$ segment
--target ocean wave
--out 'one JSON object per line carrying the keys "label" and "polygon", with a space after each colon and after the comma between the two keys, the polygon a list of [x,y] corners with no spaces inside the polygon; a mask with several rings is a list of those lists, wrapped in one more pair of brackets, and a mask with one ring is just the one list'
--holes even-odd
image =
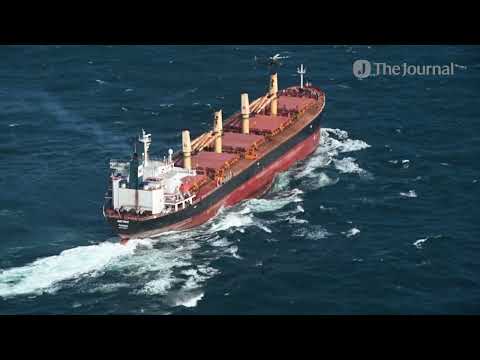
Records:
{"label": "ocean wave", "polygon": [[184,293],[179,293],[174,297],[172,302],[171,305],[174,306],[182,306],[190,308],[191,307],[196,307],[198,303],[204,296],[204,292],[194,293],[188,293],[182,292]]}
{"label": "ocean wave", "polygon": [[339,182],[339,178],[332,178],[330,177],[326,174],[322,172],[316,177],[304,182],[304,184],[308,189],[313,190],[317,190],[324,187],[334,185],[338,183]]}
{"label": "ocean wave", "polygon": [[19,210],[1,209],[0,210],[0,217],[9,217],[16,218],[20,216],[23,216],[23,211]]}
{"label": "ocean wave", "polygon": [[361,175],[367,175],[368,173],[367,171],[363,169],[356,163],[356,159],[351,157],[344,157],[346,158],[339,159],[335,159],[333,160],[335,168],[342,173],[355,173]]}
{"label": "ocean wave", "polygon": [[96,292],[103,293],[110,293],[118,291],[118,289],[124,288],[128,288],[130,285],[127,283],[110,283],[108,284],[104,284],[89,290],[87,291],[90,293],[98,293]]}
{"label": "ocean wave", "polygon": [[166,294],[176,280],[176,279],[171,276],[172,271],[169,271],[168,274],[163,274],[162,277],[147,282],[144,286],[140,291],[136,292],[137,294],[154,295],[161,295]]}
{"label": "ocean wave", "polygon": [[301,237],[310,240],[317,240],[322,239],[330,235],[330,233],[323,227],[319,225],[315,225],[307,228],[305,227],[296,230],[293,234],[293,236],[297,237]]}
{"label": "ocean wave", "polygon": [[422,244],[426,242],[429,238],[428,237],[426,238],[422,238],[417,240],[412,244],[419,249],[422,249],[423,247],[423,245]]}
{"label": "ocean wave", "polygon": [[369,148],[369,144],[362,140],[353,139],[349,138],[348,132],[340,129],[322,128],[320,144],[314,154],[308,158],[297,172],[293,176],[294,179],[303,179],[305,187],[312,190],[317,190],[322,187],[336,184],[340,180],[331,178],[322,170],[329,167],[333,164],[335,169],[343,173],[355,173],[362,175],[371,176],[367,171],[360,168],[355,159],[351,157],[346,157],[338,160],[337,156],[342,153],[354,152]]}
{"label": "ocean wave", "polygon": [[246,204],[247,208],[256,213],[270,212],[279,210],[293,203],[298,203],[304,201],[301,195],[305,192],[295,187],[294,189],[275,194],[278,196],[272,198],[252,199],[247,201]]}
{"label": "ocean wave", "polygon": [[288,218],[288,222],[291,224],[307,224],[308,222],[308,220],[298,218],[295,216]]}
{"label": "ocean wave", "polygon": [[349,152],[353,152],[372,147],[364,141],[349,138],[349,134],[346,130],[327,128],[323,128],[321,131],[321,139],[320,148],[324,148],[328,153],[335,154]]}
{"label": "ocean wave", "polygon": [[272,186],[271,191],[277,193],[282,191],[288,189],[291,179],[291,170],[288,170],[288,171],[278,174],[275,178]]}
{"label": "ocean wave", "polygon": [[438,234],[440,235],[428,236],[424,238],[418,239],[412,244],[418,249],[422,249],[425,243],[430,240],[433,239],[438,240],[444,237],[442,234]]}
{"label": "ocean wave", "polygon": [[249,226],[255,226],[253,216],[251,213],[242,214],[239,212],[228,212],[219,218],[215,219],[215,220],[210,229],[214,232],[224,231],[228,231],[231,233],[239,229],[243,230],[245,228]]}
{"label": "ocean wave", "polygon": [[121,257],[133,254],[137,246],[146,240],[139,240],[130,242],[125,245],[118,243],[106,242],[96,245],[82,246],[63,251],[58,255],[42,258],[24,266],[9,269],[0,271],[0,296],[5,298],[13,296],[29,294],[55,293],[60,288],[59,284],[64,281],[77,279],[83,276],[90,275],[94,276],[105,269],[110,262]]}
{"label": "ocean wave", "polygon": [[407,192],[400,192],[400,195],[403,197],[412,198],[416,198],[417,196],[416,192],[414,191],[416,190],[410,190]]}
{"label": "ocean wave", "polygon": [[360,233],[360,230],[354,227],[354,228],[351,229],[346,232],[343,232],[343,234],[347,237],[352,237]]}

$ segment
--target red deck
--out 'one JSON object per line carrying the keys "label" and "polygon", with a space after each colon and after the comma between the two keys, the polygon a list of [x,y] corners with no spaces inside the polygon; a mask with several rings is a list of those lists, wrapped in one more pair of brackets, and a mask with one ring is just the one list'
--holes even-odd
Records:
{"label": "red deck", "polygon": [[212,152],[202,151],[191,157],[192,169],[206,170],[210,170],[216,172],[224,168],[238,160],[238,155],[234,154],[226,153],[218,153]]}
{"label": "red deck", "polygon": [[280,110],[285,109],[288,111],[301,111],[303,110],[310,105],[316,102],[313,98],[303,97],[281,96],[279,96],[278,103],[278,109]]}
{"label": "red deck", "polygon": [[264,137],[259,135],[249,134],[245,134],[228,132],[224,132],[222,139],[222,144],[224,151],[242,152],[246,152],[253,148],[254,146],[258,146],[260,144],[264,141]]}
{"label": "red deck", "polygon": [[[274,133],[288,122],[290,121],[290,118],[286,116],[276,116],[256,114],[255,116],[250,117],[249,123],[249,128],[251,133],[258,134],[270,134]],[[240,117],[227,126],[236,130],[241,130],[241,121]]]}

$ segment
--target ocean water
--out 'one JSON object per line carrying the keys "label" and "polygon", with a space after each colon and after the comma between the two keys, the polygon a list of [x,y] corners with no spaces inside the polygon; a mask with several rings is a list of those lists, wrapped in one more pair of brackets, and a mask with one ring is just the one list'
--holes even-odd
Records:
{"label": "ocean water", "polygon": [[[214,46],[0,46],[0,170],[0,314],[480,314],[480,109],[480,48],[476,46],[253,46],[220,45]],[[280,88],[297,83],[296,65],[304,63],[313,84],[325,90],[327,97],[320,147],[311,157],[278,176],[271,191],[260,199],[249,200],[223,211],[209,223],[190,231],[168,233],[154,239],[136,239],[121,246],[102,216],[101,206],[108,179],[108,159],[129,157],[129,139],[144,128],[153,134],[152,153],[162,155],[181,144],[180,129],[187,128],[197,134],[210,128],[213,109],[221,107],[227,115],[239,108],[240,92],[248,91],[252,99],[266,90],[268,70],[252,59],[277,53],[290,56],[279,69]],[[377,76],[359,80],[352,73],[352,63],[359,59],[396,64],[456,64],[451,76]]]}

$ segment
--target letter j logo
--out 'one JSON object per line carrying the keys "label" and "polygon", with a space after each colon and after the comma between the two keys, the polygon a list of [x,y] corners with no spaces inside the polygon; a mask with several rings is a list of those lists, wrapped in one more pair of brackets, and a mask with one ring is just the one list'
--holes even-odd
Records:
{"label": "letter j logo", "polygon": [[353,75],[360,79],[367,78],[371,73],[371,64],[369,61],[365,60],[356,60],[353,64]]}

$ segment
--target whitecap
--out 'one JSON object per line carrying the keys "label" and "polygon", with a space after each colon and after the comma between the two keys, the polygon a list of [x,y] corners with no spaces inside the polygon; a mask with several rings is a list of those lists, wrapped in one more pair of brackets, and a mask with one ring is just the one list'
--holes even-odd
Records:
{"label": "whitecap", "polygon": [[325,149],[327,153],[335,155],[339,152],[349,152],[358,151],[372,147],[364,141],[360,140],[350,139],[347,131],[339,129],[322,128],[321,133],[321,138],[320,142],[321,148]]}
{"label": "whitecap", "polygon": [[103,293],[111,293],[116,291],[119,289],[124,288],[128,288],[130,285],[127,283],[111,283],[109,284],[104,284],[89,290],[87,291],[90,293],[94,293],[98,292]]}
{"label": "whitecap", "polygon": [[42,258],[24,266],[7,269],[0,271],[0,296],[5,298],[13,296],[31,294],[39,295],[45,292],[50,293],[55,293],[59,288],[59,283],[68,280],[74,280],[87,275],[94,276],[103,271],[112,261],[125,256],[133,254],[136,248],[141,242],[132,240],[125,245],[119,243],[105,242],[95,245],[77,247],[63,251],[58,255]]}
{"label": "whitecap", "polygon": [[325,207],[324,205],[320,205],[319,208],[320,209],[324,211],[331,211],[335,210],[335,208]]}
{"label": "whitecap", "polygon": [[326,237],[331,234],[325,229],[322,226],[316,225],[313,226],[300,228],[293,233],[294,236],[304,238],[310,240],[317,240],[322,239]]}
{"label": "whitecap", "polygon": [[416,240],[416,241],[412,244],[419,249],[420,249],[424,246],[422,244],[426,242],[429,238],[427,237],[428,238],[424,238]]}
{"label": "whitecap", "polygon": [[247,208],[256,213],[271,212],[276,211],[283,208],[288,205],[294,203],[298,203],[303,201],[302,197],[303,191],[299,189],[295,188],[291,190],[278,194],[277,193],[277,197],[268,199],[264,198],[248,200],[246,204],[249,206]]}
{"label": "whitecap", "polygon": [[412,198],[416,198],[417,196],[416,192],[414,191],[416,190],[409,190],[409,191],[405,193],[406,192],[400,192],[400,195],[404,197]]}
{"label": "whitecap", "polygon": [[279,192],[288,189],[290,183],[290,179],[291,175],[290,170],[289,171],[283,172],[277,175],[272,186],[272,192]]}
{"label": "whitecap", "polygon": [[217,247],[225,247],[230,245],[231,243],[225,238],[221,238],[209,243],[212,244],[210,245]]}
{"label": "whitecap", "polygon": [[190,308],[192,307],[196,307],[199,301],[204,297],[204,293],[202,292],[198,294],[183,294],[175,299],[174,304],[176,306],[182,306]]}
{"label": "whitecap", "polygon": [[315,178],[317,175],[316,170],[327,167],[332,161],[332,158],[327,155],[329,154],[320,153],[316,153],[313,157],[309,158],[305,164],[304,163],[303,169],[294,176],[297,180],[305,177]]}
{"label": "whitecap", "polygon": [[342,233],[347,237],[352,237],[360,233],[360,230],[354,227],[354,228],[351,229],[346,232]]}
{"label": "whitecap", "polygon": [[339,179],[340,178],[331,178],[326,174],[322,172],[322,173],[318,174],[316,178],[307,181],[306,184],[309,190],[317,190],[324,187],[334,185],[338,183]]}
{"label": "whitecap", "polygon": [[253,215],[249,214],[245,215],[239,213],[233,212],[229,212],[219,218],[215,219],[213,224],[212,224],[209,231],[216,232],[229,230],[233,230],[250,226],[254,225]]}
{"label": "whitecap", "polygon": [[295,216],[288,218],[288,222],[291,224],[304,224],[308,223],[308,220],[298,218]]}
{"label": "whitecap", "polygon": [[163,274],[160,278],[147,282],[140,291],[136,292],[136,294],[155,295],[162,295],[166,294],[177,280],[171,275],[172,273],[170,270],[167,274]]}
{"label": "whitecap", "polygon": [[353,152],[369,148],[372,146],[361,140],[356,140],[348,139],[344,142],[343,142],[339,148],[339,151],[343,153],[348,152]]}
{"label": "whitecap", "polygon": [[343,173],[352,173],[363,174],[366,172],[356,163],[356,159],[351,157],[346,157],[342,159],[334,159],[334,165],[336,169]]}
{"label": "whitecap", "polygon": [[272,233],[272,230],[265,226],[261,224],[257,224],[258,227],[264,231],[268,233]]}
{"label": "whitecap", "polygon": [[236,258],[237,259],[241,259],[243,258],[239,255],[238,254],[238,246],[234,245],[235,246],[232,246],[227,249],[228,253],[230,253],[232,257]]}
{"label": "whitecap", "polygon": [[[319,181],[312,182],[308,181],[303,185],[314,190],[324,186],[335,184],[339,180],[329,178],[324,172],[319,175],[318,170],[328,167],[332,162],[339,161],[335,157],[340,153],[354,152],[365,149],[371,146],[364,141],[349,138],[348,132],[340,129],[332,128],[321,128],[320,143],[317,149],[301,166],[299,170],[292,169],[286,172],[284,176],[281,180],[287,185],[291,174],[293,173],[293,179],[314,179]],[[367,175],[366,171],[361,174]]]}
{"label": "whitecap", "polygon": [[1,209],[0,209],[0,216],[10,217],[15,218],[21,216],[23,216],[23,212],[20,210]]}

